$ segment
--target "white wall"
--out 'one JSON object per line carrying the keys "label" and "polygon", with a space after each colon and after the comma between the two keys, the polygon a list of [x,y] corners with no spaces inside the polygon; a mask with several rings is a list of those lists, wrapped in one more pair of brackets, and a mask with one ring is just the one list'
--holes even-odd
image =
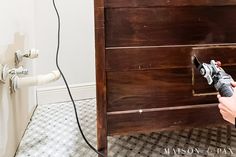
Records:
{"label": "white wall", "polygon": [[[55,58],[57,30],[56,31],[57,25],[56,16],[52,4],[52,0],[11,0],[3,1],[0,1],[0,19],[1,23],[0,28],[0,64],[7,64],[13,67],[14,65],[14,52],[19,49],[23,50],[35,47],[40,50],[40,57],[34,62],[28,60],[23,63],[24,66],[30,70],[30,74],[40,74],[47,73],[55,69]],[[62,0],[56,0],[57,5],[61,16],[62,27],[60,64],[68,80],[69,84],[77,84],[95,82],[94,26],[93,0],[70,0],[66,1]],[[5,84],[0,83],[0,157],[11,157],[13,156],[28,123],[32,113],[36,105],[35,99],[35,88],[27,88],[19,90],[15,93],[11,93],[9,87],[9,80],[7,80]],[[53,87],[63,85],[62,79],[59,82],[48,85]]]}
{"label": "white wall", "polygon": [[[33,9],[34,5],[34,1],[30,0],[9,0],[5,1],[1,0],[0,3],[0,22],[1,20],[0,29],[0,64],[7,64],[13,67],[14,65],[14,52],[19,49],[23,50],[29,48],[34,47],[34,11]],[[0,83],[0,157],[13,157],[17,147],[28,123],[36,104],[35,99],[34,88],[26,89],[21,89],[15,93],[11,93],[9,87],[9,78],[5,84]],[[31,74],[33,73],[33,63],[29,61],[25,63]]]}
{"label": "white wall", "polygon": [[[61,41],[60,64],[62,69],[67,79],[69,84],[77,84],[95,82],[95,54],[94,41],[94,21],[93,0],[55,0],[58,7],[58,10],[61,16]],[[46,73],[55,69],[55,55],[57,39],[57,21],[55,12],[52,5],[52,0],[36,0],[35,6],[36,31],[36,48],[40,50],[40,55],[37,61],[36,65],[37,73]],[[64,85],[62,80],[57,82],[46,86],[59,86]]]}

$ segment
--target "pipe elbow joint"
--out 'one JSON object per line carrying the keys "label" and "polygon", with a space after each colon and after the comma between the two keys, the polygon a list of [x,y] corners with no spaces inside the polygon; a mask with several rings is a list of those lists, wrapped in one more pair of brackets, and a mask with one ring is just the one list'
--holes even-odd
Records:
{"label": "pipe elbow joint", "polygon": [[61,76],[60,72],[56,70],[44,75],[40,75],[28,77],[20,77],[16,75],[13,75],[11,78],[11,85],[12,91],[15,91],[20,88],[24,87],[37,86],[46,84],[57,81]]}

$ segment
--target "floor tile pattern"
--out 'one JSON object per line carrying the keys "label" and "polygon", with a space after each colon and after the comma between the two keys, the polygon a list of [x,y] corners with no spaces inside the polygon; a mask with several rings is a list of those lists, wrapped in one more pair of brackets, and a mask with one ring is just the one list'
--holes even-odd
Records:
{"label": "floor tile pattern", "polygon": [[[109,144],[109,157],[176,157],[180,157],[184,156],[189,157],[236,157],[236,128],[229,126],[221,126],[221,127],[197,129],[198,128],[173,131],[169,131],[146,134],[138,134],[131,136],[117,136],[108,138]],[[70,102],[66,102],[62,103],[39,105],[36,110],[21,142],[15,157],[94,157],[97,155],[91,150],[90,150],[83,140],[77,128],[77,124],[75,119],[73,107]],[[82,127],[88,140],[96,147],[96,99],[88,99],[75,102],[76,103]]]}

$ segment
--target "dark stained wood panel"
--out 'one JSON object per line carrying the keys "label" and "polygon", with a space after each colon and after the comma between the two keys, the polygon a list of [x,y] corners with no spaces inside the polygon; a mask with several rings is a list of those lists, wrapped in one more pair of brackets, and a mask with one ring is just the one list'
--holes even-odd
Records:
{"label": "dark stained wood panel", "polygon": [[109,125],[108,128],[108,135],[116,135],[138,133],[153,132],[163,130],[168,130],[181,129],[191,127],[206,127],[206,123],[209,126],[213,125],[214,126],[219,125],[226,124],[219,113],[219,109],[216,105],[214,106],[209,106],[198,108],[185,109],[173,110],[159,111],[139,113],[125,114],[108,115],[107,117]]}
{"label": "dark stained wood panel", "polygon": [[[94,0],[95,7],[96,55],[97,112],[97,129],[98,149],[107,156],[107,135],[113,135],[128,134],[140,132],[140,133],[164,130],[179,129],[190,127],[203,127],[211,125],[219,125],[225,123],[220,115],[216,104],[210,103],[217,103],[216,95],[207,92],[214,89],[206,85],[206,80],[198,75],[193,74],[193,70],[191,63],[192,47],[217,44],[224,45],[236,43],[236,4],[236,0],[123,0]],[[230,50],[226,52],[208,50],[198,52],[197,56],[207,63],[211,59],[217,59],[221,60],[226,71],[235,76],[236,72],[234,51]],[[217,55],[219,58],[212,58]]]}
{"label": "dark stained wood panel", "polygon": [[[96,91],[97,111],[97,150],[106,156],[107,152],[107,122],[106,115],[105,117],[107,111],[106,110],[106,74],[104,68],[105,70],[105,32],[104,27],[105,29],[104,22],[104,0],[96,0],[94,1],[95,13],[95,39],[96,43],[95,47],[96,51],[95,58],[96,56]],[[103,157],[99,155],[98,157]]]}
{"label": "dark stained wood panel", "polygon": [[212,103],[217,102],[216,95],[204,96],[200,96],[194,97],[192,91],[192,73],[191,68],[183,68],[179,69],[172,69],[150,70],[137,71],[119,72],[107,72],[107,90],[109,91],[107,94],[107,111],[121,111],[137,109],[154,108],[189,105],[200,104]]}
{"label": "dark stained wood panel", "polygon": [[194,55],[198,57],[201,61],[206,63],[210,63],[210,59],[211,61],[212,59],[217,61],[217,60],[221,61],[223,66],[232,65],[236,65],[236,47],[235,43],[231,45],[233,46],[225,45],[221,46],[217,45],[215,46],[213,45],[201,47],[193,47],[192,55]]}
{"label": "dark stained wood panel", "polygon": [[155,48],[135,48],[113,49],[107,49],[106,52],[106,70],[109,71],[115,71],[146,70],[158,69],[171,68],[177,68],[190,67],[192,66],[191,55],[192,48],[190,47],[157,47]]}
{"label": "dark stained wood panel", "polygon": [[228,6],[214,7],[211,6],[207,7],[175,7],[167,8],[169,7],[147,8],[126,8],[106,9],[105,15],[106,33],[106,47],[118,47],[141,46],[175,45],[194,44],[202,44],[225,43],[231,43],[236,42],[236,21],[233,15],[236,15],[236,6]]}
{"label": "dark stained wood panel", "polygon": [[[213,45],[205,47],[195,47],[193,51],[191,46],[187,47],[166,47],[144,48],[131,48],[111,49],[107,49],[106,53],[107,61],[106,65],[108,88],[108,111],[128,110],[148,108],[168,107],[172,106],[197,104],[217,102],[216,96],[216,91],[214,87],[208,85],[206,79],[202,77],[192,64],[192,55],[196,55],[202,62],[209,63],[211,59],[222,61],[225,70],[235,78],[236,78],[236,56],[235,47],[223,46],[211,46]],[[194,94],[204,94],[207,96],[197,95]],[[195,73],[191,73],[193,69]]]}
{"label": "dark stained wood panel", "polygon": [[232,44],[228,45],[224,45],[194,45],[165,46],[145,47],[139,47],[133,48],[129,47],[125,48],[106,48],[106,71],[123,71],[142,70],[165,69],[171,68],[175,68],[192,67],[192,56],[195,55],[201,60],[206,63],[210,63],[210,60],[214,59],[215,60],[220,60],[223,64],[223,66],[236,65],[236,44]]}
{"label": "dark stained wood panel", "polygon": [[236,5],[236,1],[234,0],[105,0],[105,4],[106,8],[110,8],[127,7],[148,7],[167,6],[171,6],[169,7],[178,6],[219,6],[232,5]]}

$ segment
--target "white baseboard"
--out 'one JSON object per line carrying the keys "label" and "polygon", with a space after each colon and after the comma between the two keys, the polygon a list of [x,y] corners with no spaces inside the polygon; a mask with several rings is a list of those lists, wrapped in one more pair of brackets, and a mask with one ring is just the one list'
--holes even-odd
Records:
{"label": "white baseboard", "polygon": [[[55,103],[62,102],[70,101],[70,98],[68,94],[67,90],[65,86],[55,86],[57,87],[53,87],[43,88],[37,89],[37,101],[38,105],[43,104]],[[70,87],[72,95],[75,101],[76,100],[80,100],[84,99],[95,98],[96,96],[96,87],[95,83],[83,83],[85,84],[81,84],[71,85]]]}

